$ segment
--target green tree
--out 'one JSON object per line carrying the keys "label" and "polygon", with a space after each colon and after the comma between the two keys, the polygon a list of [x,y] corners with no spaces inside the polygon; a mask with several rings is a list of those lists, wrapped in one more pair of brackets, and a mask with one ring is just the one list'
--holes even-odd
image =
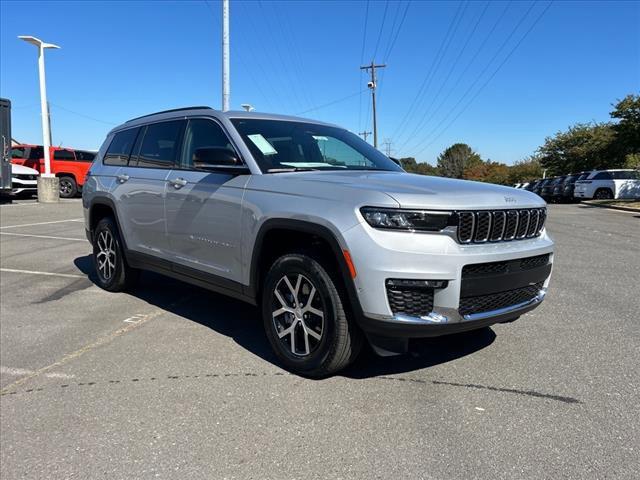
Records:
{"label": "green tree", "polygon": [[626,155],[625,161],[625,165],[623,165],[627,168],[631,168],[640,170],[640,153],[632,153],[634,154],[630,154]]}
{"label": "green tree", "polygon": [[543,169],[537,156],[531,156],[527,158],[517,162],[513,165],[509,167],[509,178],[508,183],[512,184],[531,181],[543,177]]}
{"label": "green tree", "polygon": [[611,117],[618,120],[612,127],[616,134],[615,147],[616,153],[623,158],[630,154],[640,154],[640,95],[634,95],[632,94],[627,96],[614,105],[614,110],[610,113]]}
{"label": "green tree", "polygon": [[407,157],[399,159],[402,166],[407,172],[425,175],[438,176],[439,173],[437,168],[425,162],[418,163],[413,157]]}
{"label": "green tree", "polygon": [[439,172],[443,176],[454,178],[463,178],[464,172],[466,168],[470,168],[483,162],[480,155],[473,151],[467,144],[458,143],[449,147],[438,156],[437,163]]}
{"label": "green tree", "polygon": [[537,150],[541,165],[551,175],[559,175],[567,173],[589,170],[596,168],[614,168],[619,167],[624,163],[624,159],[614,154],[614,142],[617,134],[610,123],[595,123],[593,124],[577,124],[571,127],[565,132],[558,132],[552,137],[547,137],[544,144]]}
{"label": "green tree", "polygon": [[490,183],[500,184],[504,185],[509,184],[509,167],[503,163],[488,161],[473,162],[470,166],[466,167],[463,175],[465,179]]}

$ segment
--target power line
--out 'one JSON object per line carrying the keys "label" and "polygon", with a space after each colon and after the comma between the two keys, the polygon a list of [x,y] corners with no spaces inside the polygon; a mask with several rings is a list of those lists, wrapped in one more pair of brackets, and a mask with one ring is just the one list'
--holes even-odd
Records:
{"label": "power line", "polygon": [[[497,19],[488,33],[480,44],[478,48],[472,56],[471,59],[463,70],[458,76],[453,86],[428,119],[424,122],[422,122],[422,126],[428,125],[429,123],[450,97],[451,95],[456,89],[460,82],[465,76],[471,66],[475,61],[479,54],[483,49],[489,39],[495,31],[498,25],[504,17],[511,4],[507,3],[505,7]],[[408,143],[408,139],[402,146],[401,149]]]}
{"label": "power line", "polygon": [[105,124],[115,126],[113,125],[117,125],[116,123],[99,119],[87,115],[61,106],[52,102],[48,102],[52,105],[57,108],[72,114],[97,122]]}
{"label": "power line", "polygon": [[309,112],[314,111],[325,108],[332,105],[336,104],[354,97],[361,94],[364,90],[363,88],[362,90],[340,98],[330,102],[317,106],[307,110],[296,113],[295,115],[300,115],[305,114]]}
{"label": "power line", "polygon": [[535,27],[553,4],[553,0],[551,0],[525,33],[499,65],[490,77],[485,82],[465,106],[445,127],[433,140],[423,147],[417,154],[421,153],[435,142],[466,110],[496,75],[529,34]]}
{"label": "power line", "polygon": [[[363,38],[361,52],[360,64],[362,64],[364,60],[364,54],[366,41],[367,31],[368,18],[369,8],[369,0],[367,0],[366,5],[364,20]],[[359,102],[358,130],[361,126],[362,110],[362,95],[360,95]],[[358,86],[359,88],[362,83],[362,80],[364,72],[360,70],[360,76]],[[359,91],[362,93],[363,89]]]}
{"label": "power line", "polygon": [[392,40],[384,56],[384,64],[387,61],[394,47],[405,20],[412,0],[408,0],[405,7],[400,23]]}
{"label": "power line", "polygon": [[421,97],[427,83],[433,75],[434,67],[450,35],[454,27],[457,29],[457,21],[463,4],[460,3],[443,39],[437,52],[416,94],[410,104],[408,110],[401,120],[392,136],[396,137],[398,133],[402,130],[408,119],[413,113],[417,106],[419,98]]}
{"label": "power line", "polygon": [[386,0],[380,29],[378,37],[372,58],[372,61],[376,57],[380,42],[384,28],[385,23],[386,19],[386,16],[389,4],[389,0]]}
{"label": "power line", "polygon": [[445,86],[467,47],[471,39],[474,35],[477,29],[489,6],[490,2],[488,0],[465,41],[456,58],[452,63],[450,68],[445,78],[437,92],[432,96],[431,101],[424,111],[420,120],[416,124],[414,129],[407,138],[400,148],[401,149],[407,144],[424,125],[423,123],[433,105]]}

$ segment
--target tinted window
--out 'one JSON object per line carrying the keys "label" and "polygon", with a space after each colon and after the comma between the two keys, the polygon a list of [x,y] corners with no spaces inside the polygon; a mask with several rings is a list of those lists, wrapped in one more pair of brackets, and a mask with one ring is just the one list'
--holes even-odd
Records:
{"label": "tinted window", "polygon": [[160,168],[172,168],[176,157],[181,131],[185,122],[183,121],[172,121],[148,125],[142,142],[137,162],[137,166]]}
{"label": "tinted window", "polygon": [[588,178],[591,172],[581,174],[578,178],[578,180],[584,180]]}
{"label": "tinted window", "polygon": [[264,173],[273,170],[298,168],[303,169],[329,170],[333,169],[401,171],[400,167],[387,157],[357,136],[343,129],[326,125],[291,121],[251,119],[235,119],[231,120]]}
{"label": "tinted window", "polygon": [[73,152],[68,150],[54,150],[53,157],[54,160],[71,160],[71,161],[75,160],[75,157]]}
{"label": "tinted window", "polygon": [[640,178],[639,173],[640,175],[640,172],[636,171],[619,171],[615,172],[611,172],[613,173],[613,178],[616,179],[620,179],[624,180],[631,179],[636,179]]}
{"label": "tinted window", "polygon": [[75,152],[77,160],[79,161],[92,162],[94,159],[96,154],[92,152],[75,150]]}
{"label": "tinted window", "polygon": [[39,159],[44,158],[44,150],[42,146],[36,146],[34,147],[30,147],[29,159]]}
{"label": "tinted window", "polygon": [[135,129],[130,129],[119,132],[115,135],[104,157],[103,163],[107,165],[127,165],[132,146],[135,140],[138,129],[134,128]]}
{"label": "tinted window", "polygon": [[235,151],[223,129],[218,124],[211,120],[203,119],[194,119],[189,121],[184,137],[182,158],[180,163],[182,168],[192,168],[194,161],[198,161],[198,150],[205,148],[224,148]]}
{"label": "tinted window", "polygon": [[25,158],[25,148],[23,147],[15,147],[11,149],[11,158],[16,158],[21,159]]}
{"label": "tinted window", "polygon": [[612,176],[610,172],[599,172],[592,178],[595,180],[608,180],[612,179]]}

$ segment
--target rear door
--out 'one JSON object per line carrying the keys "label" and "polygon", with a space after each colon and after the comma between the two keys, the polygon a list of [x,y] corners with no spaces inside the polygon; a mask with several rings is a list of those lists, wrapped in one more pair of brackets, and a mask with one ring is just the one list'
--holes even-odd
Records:
{"label": "rear door", "polygon": [[127,165],[123,165],[117,173],[113,195],[117,198],[120,222],[123,229],[128,249],[141,253],[157,257],[166,257],[168,249],[166,231],[165,202],[166,180],[173,167],[180,150],[180,141],[185,122],[184,120],[173,120],[146,125],[140,128]]}
{"label": "rear door", "polygon": [[[233,174],[233,168],[218,162],[215,152],[228,151],[240,158],[225,132],[219,123],[209,118],[196,118],[188,120],[179,164],[167,178],[166,208],[168,237],[172,260],[176,264],[173,268],[181,273],[194,275],[203,272],[238,283],[241,278],[241,208],[243,189],[250,176]],[[221,285],[233,289],[237,284],[222,281]],[[206,278],[211,282],[217,279]],[[202,169],[205,162],[207,170]]]}

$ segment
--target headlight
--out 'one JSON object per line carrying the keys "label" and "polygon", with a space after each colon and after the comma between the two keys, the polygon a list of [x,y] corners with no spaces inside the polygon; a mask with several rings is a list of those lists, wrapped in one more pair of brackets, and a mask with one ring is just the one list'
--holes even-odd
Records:
{"label": "headlight", "polygon": [[433,232],[442,230],[449,225],[454,225],[451,221],[453,216],[451,212],[443,211],[434,211],[412,210],[369,207],[362,207],[360,211],[369,225],[375,228],[414,231],[428,231]]}

